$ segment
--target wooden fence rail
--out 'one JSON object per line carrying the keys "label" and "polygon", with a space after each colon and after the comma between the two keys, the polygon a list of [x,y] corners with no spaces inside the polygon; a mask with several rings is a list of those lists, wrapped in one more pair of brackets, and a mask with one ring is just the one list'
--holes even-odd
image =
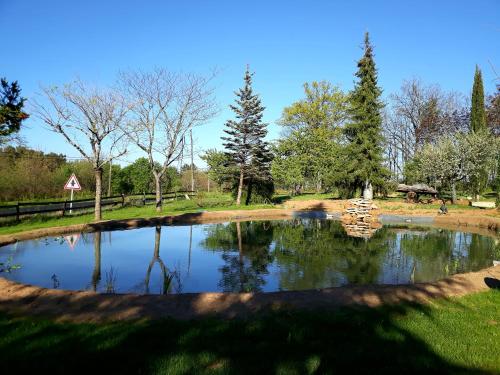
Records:
{"label": "wooden fence rail", "polygon": [[[70,212],[88,209],[93,209],[95,204],[95,199],[77,199],[79,200],[67,201],[25,202],[17,202],[17,204],[5,205],[0,205],[0,218],[15,216],[18,221],[21,216],[25,216],[55,212],[60,212],[62,216]],[[120,195],[105,197],[101,199],[101,207],[121,205],[122,207],[126,205],[146,205],[155,202],[155,193],[142,193],[144,194]],[[191,198],[197,194],[193,191],[171,191],[162,194],[162,200],[176,200],[180,198]]]}

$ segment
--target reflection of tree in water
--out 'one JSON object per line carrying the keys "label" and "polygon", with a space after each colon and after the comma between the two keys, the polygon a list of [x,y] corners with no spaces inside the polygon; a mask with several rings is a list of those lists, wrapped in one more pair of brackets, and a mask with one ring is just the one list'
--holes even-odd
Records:
{"label": "reflection of tree in water", "polygon": [[356,284],[363,284],[376,282],[381,270],[381,266],[384,256],[388,249],[392,234],[383,228],[368,240],[362,238],[348,237],[339,222],[314,219],[298,220],[291,222],[277,222],[274,230],[276,245],[274,253],[280,269],[280,288],[287,290],[329,287],[347,283]]}
{"label": "reflection of tree in water", "polygon": [[101,278],[101,233],[102,232],[98,231],[94,233],[94,267],[91,280],[92,291],[97,291]]}
{"label": "reflection of tree in water", "polygon": [[347,236],[339,221],[313,219],[295,219],[286,221],[229,223],[210,226],[203,245],[208,249],[222,252],[224,266],[220,269],[222,276],[219,284],[224,291],[255,291],[262,290],[270,263],[275,264],[280,290],[296,290],[328,287],[349,284],[401,283],[436,280],[454,273],[480,269],[490,265],[494,256],[495,246],[493,239],[479,235],[447,231],[434,228],[383,227],[368,239]]}
{"label": "reflection of tree in water", "polygon": [[226,264],[221,268],[222,276],[219,286],[225,291],[241,292],[252,291],[260,291],[265,283],[264,276],[268,274],[267,268],[272,259],[270,252],[270,245],[273,239],[273,226],[271,222],[263,221],[257,222],[240,222],[225,224],[217,224],[209,227],[207,235],[203,242],[203,246],[208,249],[215,251],[222,251],[222,258]]}
{"label": "reflection of tree in water", "polygon": [[494,253],[494,239],[476,234],[449,231],[440,229],[433,228],[419,233],[412,232],[401,234],[401,252],[404,256],[411,257],[414,264],[414,282],[421,282],[434,280],[448,276],[452,274],[473,271],[490,266]]}
{"label": "reflection of tree in water", "polygon": [[149,286],[151,273],[153,268],[156,263],[159,265],[161,271],[162,283],[160,294],[167,294],[170,292],[173,285],[173,281],[176,278],[178,283],[178,291],[180,291],[180,282],[175,272],[170,272],[160,257],[160,248],[161,230],[161,226],[157,225],[155,229],[155,238],[154,253],[152,258],[148,266],[144,283],[145,287],[145,293],[149,295],[150,291]]}

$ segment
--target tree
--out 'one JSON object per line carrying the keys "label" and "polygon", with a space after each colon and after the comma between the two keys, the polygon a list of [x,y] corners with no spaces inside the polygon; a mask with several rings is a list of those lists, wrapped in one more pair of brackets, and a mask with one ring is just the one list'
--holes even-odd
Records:
{"label": "tree", "polygon": [[288,136],[277,141],[273,150],[275,157],[272,164],[273,179],[283,187],[290,190],[292,194],[300,194],[303,188],[310,186],[318,192],[322,190],[330,190],[341,183],[344,177],[342,173],[342,154],[337,132],[333,128],[323,127],[314,129],[303,129],[292,131]]}
{"label": "tree", "polygon": [[173,73],[161,68],[157,68],[150,72],[129,72],[120,74],[119,86],[129,101],[130,109],[128,121],[121,128],[128,138],[140,148],[146,155],[155,181],[156,203],[156,211],[162,211],[162,180],[168,168],[177,160],[183,156],[186,134],[194,127],[205,123],[217,113],[212,90],[209,86],[211,77],[207,78],[191,74],[181,74]]}
{"label": "tree", "polygon": [[0,144],[13,134],[19,132],[22,122],[29,117],[23,110],[25,98],[20,97],[21,90],[17,81],[15,81],[9,84],[5,78],[0,79]]}
{"label": "tree", "polygon": [[[284,108],[279,124],[285,129],[284,136],[275,143],[273,152],[275,156],[272,165],[273,179],[283,187],[290,190],[292,194],[298,194],[310,184],[318,192],[325,188],[330,189],[336,180],[331,178],[337,170],[335,161],[340,159],[341,127],[347,118],[349,104],[348,97],[337,87],[325,81],[304,84],[304,90],[305,98],[299,100]],[[328,180],[328,187],[324,184]]]}
{"label": "tree", "polygon": [[496,87],[496,92],[488,96],[486,106],[487,123],[490,130],[495,136],[500,136],[500,83]]}
{"label": "tree", "polygon": [[416,167],[414,172],[419,180],[424,180],[438,188],[451,187],[452,191],[452,200],[456,203],[456,191],[455,186],[457,182],[462,181],[466,182],[475,200],[485,187],[484,175],[488,176],[495,168],[500,146],[497,139],[492,139],[490,134],[485,129],[472,133],[459,133],[453,136],[445,136],[441,138],[434,144],[427,144],[415,155]]}
{"label": "tree", "polygon": [[103,166],[111,160],[118,158],[126,153],[126,149],[121,146],[122,137],[117,130],[124,120],[128,108],[121,95],[112,90],[93,87],[79,80],[77,80],[62,87],[42,88],[44,98],[47,102],[43,104],[35,100],[33,108],[35,115],[39,118],[54,132],[59,134],[89,162],[94,170],[95,180],[95,220],[101,220],[101,202]]}
{"label": "tree", "polygon": [[231,164],[231,160],[225,152],[214,149],[209,149],[200,157],[208,164],[208,175],[209,179],[215,182],[223,190],[227,190],[227,183],[232,181],[237,173],[237,171]]}
{"label": "tree", "polygon": [[252,84],[252,75],[247,67],[244,78],[244,87],[235,92],[236,97],[236,105],[229,105],[233,111],[237,120],[227,120],[224,132],[229,136],[221,138],[226,149],[226,153],[232,165],[238,168],[238,174],[236,200],[237,205],[241,205],[241,199],[245,182],[249,188],[247,198],[248,204],[253,184],[257,184],[272,181],[270,170],[270,165],[272,158],[268,144],[263,140],[267,133],[267,124],[262,122],[264,108],[258,95],[253,93]]}
{"label": "tree", "polygon": [[342,125],[347,118],[348,112],[348,97],[337,87],[326,81],[318,82],[314,81],[310,83],[303,84],[305,97],[289,106],[284,108],[279,124],[286,128],[293,130],[313,129],[322,128],[336,128]]}
{"label": "tree", "polygon": [[382,123],[381,110],[383,105],[380,100],[381,90],[377,84],[377,73],[373,56],[373,49],[369,39],[369,34],[365,32],[364,49],[364,55],[359,61],[356,76],[358,80],[351,95],[350,121],[346,124],[344,130],[348,143],[346,150],[349,160],[346,166],[352,185],[363,189],[363,198],[372,200],[373,194],[373,185],[381,185],[387,173],[382,164],[382,140],[381,127]]}
{"label": "tree", "polygon": [[417,175],[417,181],[425,180],[436,188],[440,187],[450,187],[452,191],[452,203],[456,203],[457,199],[456,188],[456,183],[463,180],[466,176],[465,166],[466,162],[464,155],[461,150],[462,143],[457,142],[455,137],[445,136],[438,140],[435,144],[428,143],[418,152],[415,158],[417,167],[415,171]]}
{"label": "tree", "polygon": [[460,135],[459,140],[461,147],[460,152],[464,155],[465,161],[465,172],[472,196],[477,201],[480,195],[485,189],[490,175],[495,168],[498,159],[500,155],[500,148],[499,139],[491,136],[490,132],[486,129],[480,129],[468,135]]}
{"label": "tree", "polygon": [[463,95],[452,92],[445,92],[437,85],[425,85],[420,79],[415,78],[403,81],[399,92],[390,95],[390,106],[384,113],[384,125],[385,147],[389,165],[394,176],[397,177],[402,173],[406,163],[412,159],[415,153],[427,143],[432,142],[442,136],[460,131],[466,131],[469,127],[469,108],[465,107]]}
{"label": "tree", "polygon": [[481,69],[476,65],[471,101],[471,110],[470,127],[472,132],[477,132],[483,130],[487,128],[486,121],[486,115],[484,101],[484,92],[483,85]]}

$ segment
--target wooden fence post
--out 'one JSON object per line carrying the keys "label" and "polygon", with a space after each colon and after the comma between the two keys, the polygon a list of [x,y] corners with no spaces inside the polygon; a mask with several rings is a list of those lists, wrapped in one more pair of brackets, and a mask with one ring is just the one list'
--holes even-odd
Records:
{"label": "wooden fence post", "polygon": [[19,201],[16,206],[16,220],[19,221],[20,219],[20,212]]}
{"label": "wooden fence post", "polygon": [[121,194],[122,202],[122,209],[124,207],[125,197],[124,193]]}
{"label": "wooden fence post", "polygon": [[63,206],[62,214],[63,218],[65,216],[66,206],[67,200],[65,200]]}

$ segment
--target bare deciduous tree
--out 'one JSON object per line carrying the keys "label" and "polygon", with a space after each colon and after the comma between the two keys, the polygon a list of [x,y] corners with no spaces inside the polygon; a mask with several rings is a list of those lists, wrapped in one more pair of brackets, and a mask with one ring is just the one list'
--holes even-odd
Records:
{"label": "bare deciduous tree", "polygon": [[204,77],[192,74],[173,73],[161,68],[157,68],[149,72],[139,71],[122,72],[119,77],[118,85],[130,104],[128,119],[122,128],[124,134],[146,154],[155,180],[156,206],[157,212],[162,210],[162,179],[168,167],[182,156],[184,151],[185,137],[190,129],[206,122],[215,115],[217,111],[212,89],[209,85],[212,77]]}
{"label": "bare deciduous tree", "polygon": [[62,135],[66,141],[72,146],[87,160],[91,163],[95,173],[96,188],[95,193],[95,220],[101,220],[102,167],[112,159],[117,158],[125,154],[126,150],[121,142],[123,135],[117,131],[127,112],[127,105],[121,96],[112,90],[98,88],[85,83],[79,79],[62,87],[42,88],[43,103],[37,100],[33,101],[33,113],[45,123],[50,130]]}
{"label": "bare deciduous tree", "polygon": [[416,152],[428,143],[434,143],[440,136],[468,130],[469,112],[463,96],[453,92],[444,92],[436,85],[425,86],[419,79],[414,78],[403,82],[400,92],[390,95],[390,109],[385,113],[384,122],[384,130],[387,147],[387,152],[391,168],[395,176],[401,175],[404,164],[413,157]]}

